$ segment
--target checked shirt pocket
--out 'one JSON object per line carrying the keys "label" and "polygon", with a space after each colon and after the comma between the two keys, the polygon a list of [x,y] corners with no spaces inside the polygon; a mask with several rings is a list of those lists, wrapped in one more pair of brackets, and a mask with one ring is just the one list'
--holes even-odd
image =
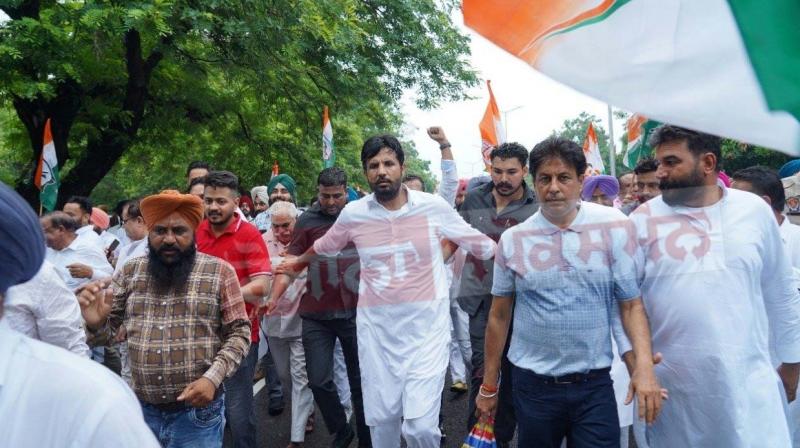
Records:
{"label": "checked shirt pocket", "polygon": [[222,420],[224,411],[223,406],[223,398],[218,398],[205,407],[193,408],[189,411],[189,420],[195,425],[199,427],[208,427],[216,425]]}

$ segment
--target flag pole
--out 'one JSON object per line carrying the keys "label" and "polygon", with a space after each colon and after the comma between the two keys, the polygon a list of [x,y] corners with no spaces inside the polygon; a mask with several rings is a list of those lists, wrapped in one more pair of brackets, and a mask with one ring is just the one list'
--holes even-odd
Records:
{"label": "flag pole", "polygon": [[614,142],[615,142],[614,137],[613,123],[612,108],[610,104],[607,104],[608,115],[609,131],[609,139],[610,169],[610,175],[616,177],[616,152]]}

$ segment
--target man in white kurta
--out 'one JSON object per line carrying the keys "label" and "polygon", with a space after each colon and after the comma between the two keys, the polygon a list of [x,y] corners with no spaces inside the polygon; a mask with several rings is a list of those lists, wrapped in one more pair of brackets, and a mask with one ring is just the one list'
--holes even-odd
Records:
{"label": "man in white kurta", "polygon": [[370,427],[374,447],[386,448],[399,446],[401,431],[409,447],[439,447],[438,415],[448,358],[450,338],[449,294],[441,246],[442,240],[450,240],[480,259],[488,259],[494,255],[495,243],[465,223],[455,210],[440,197],[403,188],[408,200],[399,210],[389,211],[371,194],[347,205],[332,228],[314,244],[314,251],[319,255],[333,256],[349,242],[354,242],[360,256],[361,274],[357,320],[357,329],[366,422]]}
{"label": "man in white kurta", "polygon": [[663,130],[655,130],[651,141],[660,164],[658,174],[662,187],[662,196],[650,200],[631,215],[643,253],[642,293],[651,325],[654,352],[661,352],[664,360],[655,368],[658,379],[669,392],[669,399],[656,423],[647,429],[650,447],[789,447],[789,435],[782,407],[781,389],[783,385],[770,360],[768,346],[768,330],[774,331],[776,353],[782,363],[784,381],[797,383],[796,364],[800,359],[800,297],[792,282],[792,272],[781,241],[777,224],[768,205],[760,198],[749,193],[725,188],[716,184],[716,162],[719,158],[719,141],[712,137],[665,125]]}
{"label": "man in white kurta", "polygon": [[[779,231],[784,248],[795,275],[795,287],[800,288],[800,226],[791,223],[783,211],[786,201],[785,193],[781,179],[776,171],[762,166],[753,166],[735,172],[732,177],[732,188],[750,192],[760,196],[771,207],[776,220],[779,225]],[[796,400],[786,404],[786,413],[793,446],[800,447],[800,402]],[[770,337],[770,355],[774,366],[779,366],[780,362],[774,349],[775,344],[774,337]]]}

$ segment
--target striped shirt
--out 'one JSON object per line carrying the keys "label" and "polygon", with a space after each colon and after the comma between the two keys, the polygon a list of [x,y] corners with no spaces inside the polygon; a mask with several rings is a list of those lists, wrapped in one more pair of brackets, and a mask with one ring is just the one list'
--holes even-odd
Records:
{"label": "striped shirt", "polygon": [[148,271],[148,257],[140,257],[130,260],[113,279],[114,298],[108,329],[113,335],[123,323],[126,329],[130,358],[133,390],[141,401],[154,404],[174,402],[187,385],[201,377],[207,377],[217,388],[224,379],[234,373],[250,346],[250,327],[235,271],[225,260],[197,252],[192,270],[183,288],[158,291]]}

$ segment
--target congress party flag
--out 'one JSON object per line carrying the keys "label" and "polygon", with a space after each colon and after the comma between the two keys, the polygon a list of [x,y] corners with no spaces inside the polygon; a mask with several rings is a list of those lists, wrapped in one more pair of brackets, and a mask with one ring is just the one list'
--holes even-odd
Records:
{"label": "congress party flag", "polygon": [[794,0],[659,0],[462,0],[465,24],[544,74],[592,97],[625,109],[639,112],[651,119],[800,155],[800,1]]}
{"label": "congress party flag", "polygon": [[652,148],[647,144],[651,133],[660,123],[652,120],[649,120],[644,116],[640,114],[634,114],[626,121],[627,143],[627,147],[623,157],[623,164],[627,167],[633,169],[640,159],[646,158],[652,156]]}
{"label": "congress party flag", "polygon": [[333,140],[333,132],[331,123],[329,117],[329,111],[327,106],[324,106],[322,124],[322,144],[323,166],[325,168],[333,167],[335,163],[335,156]]}
{"label": "congress party flag", "polygon": [[592,123],[590,122],[588,127],[586,136],[583,143],[583,151],[588,165],[592,175],[605,173],[605,169],[602,157],[600,153],[600,149],[598,140]]}
{"label": "congress party flag", "polygon": [[57,157],[55,147],[52,136],[50,118],[45,123],[43,142],[43,147],[37,167],[34,179],[35,186],[40,190],[40,203],[45,210],[50,211],[55,209],[57,201],[60,182]]}
{"label": "congress party flag", "polygon": [[500,144],[504,143],[506,139],[499,109],[491,88],[491,81],[487,81],[487,85],[489,93],[489,102],[483,117],[479,125],[481,137],[481,149],[483,160],[487,170],[491,164],[490,157],[491,150]]}

